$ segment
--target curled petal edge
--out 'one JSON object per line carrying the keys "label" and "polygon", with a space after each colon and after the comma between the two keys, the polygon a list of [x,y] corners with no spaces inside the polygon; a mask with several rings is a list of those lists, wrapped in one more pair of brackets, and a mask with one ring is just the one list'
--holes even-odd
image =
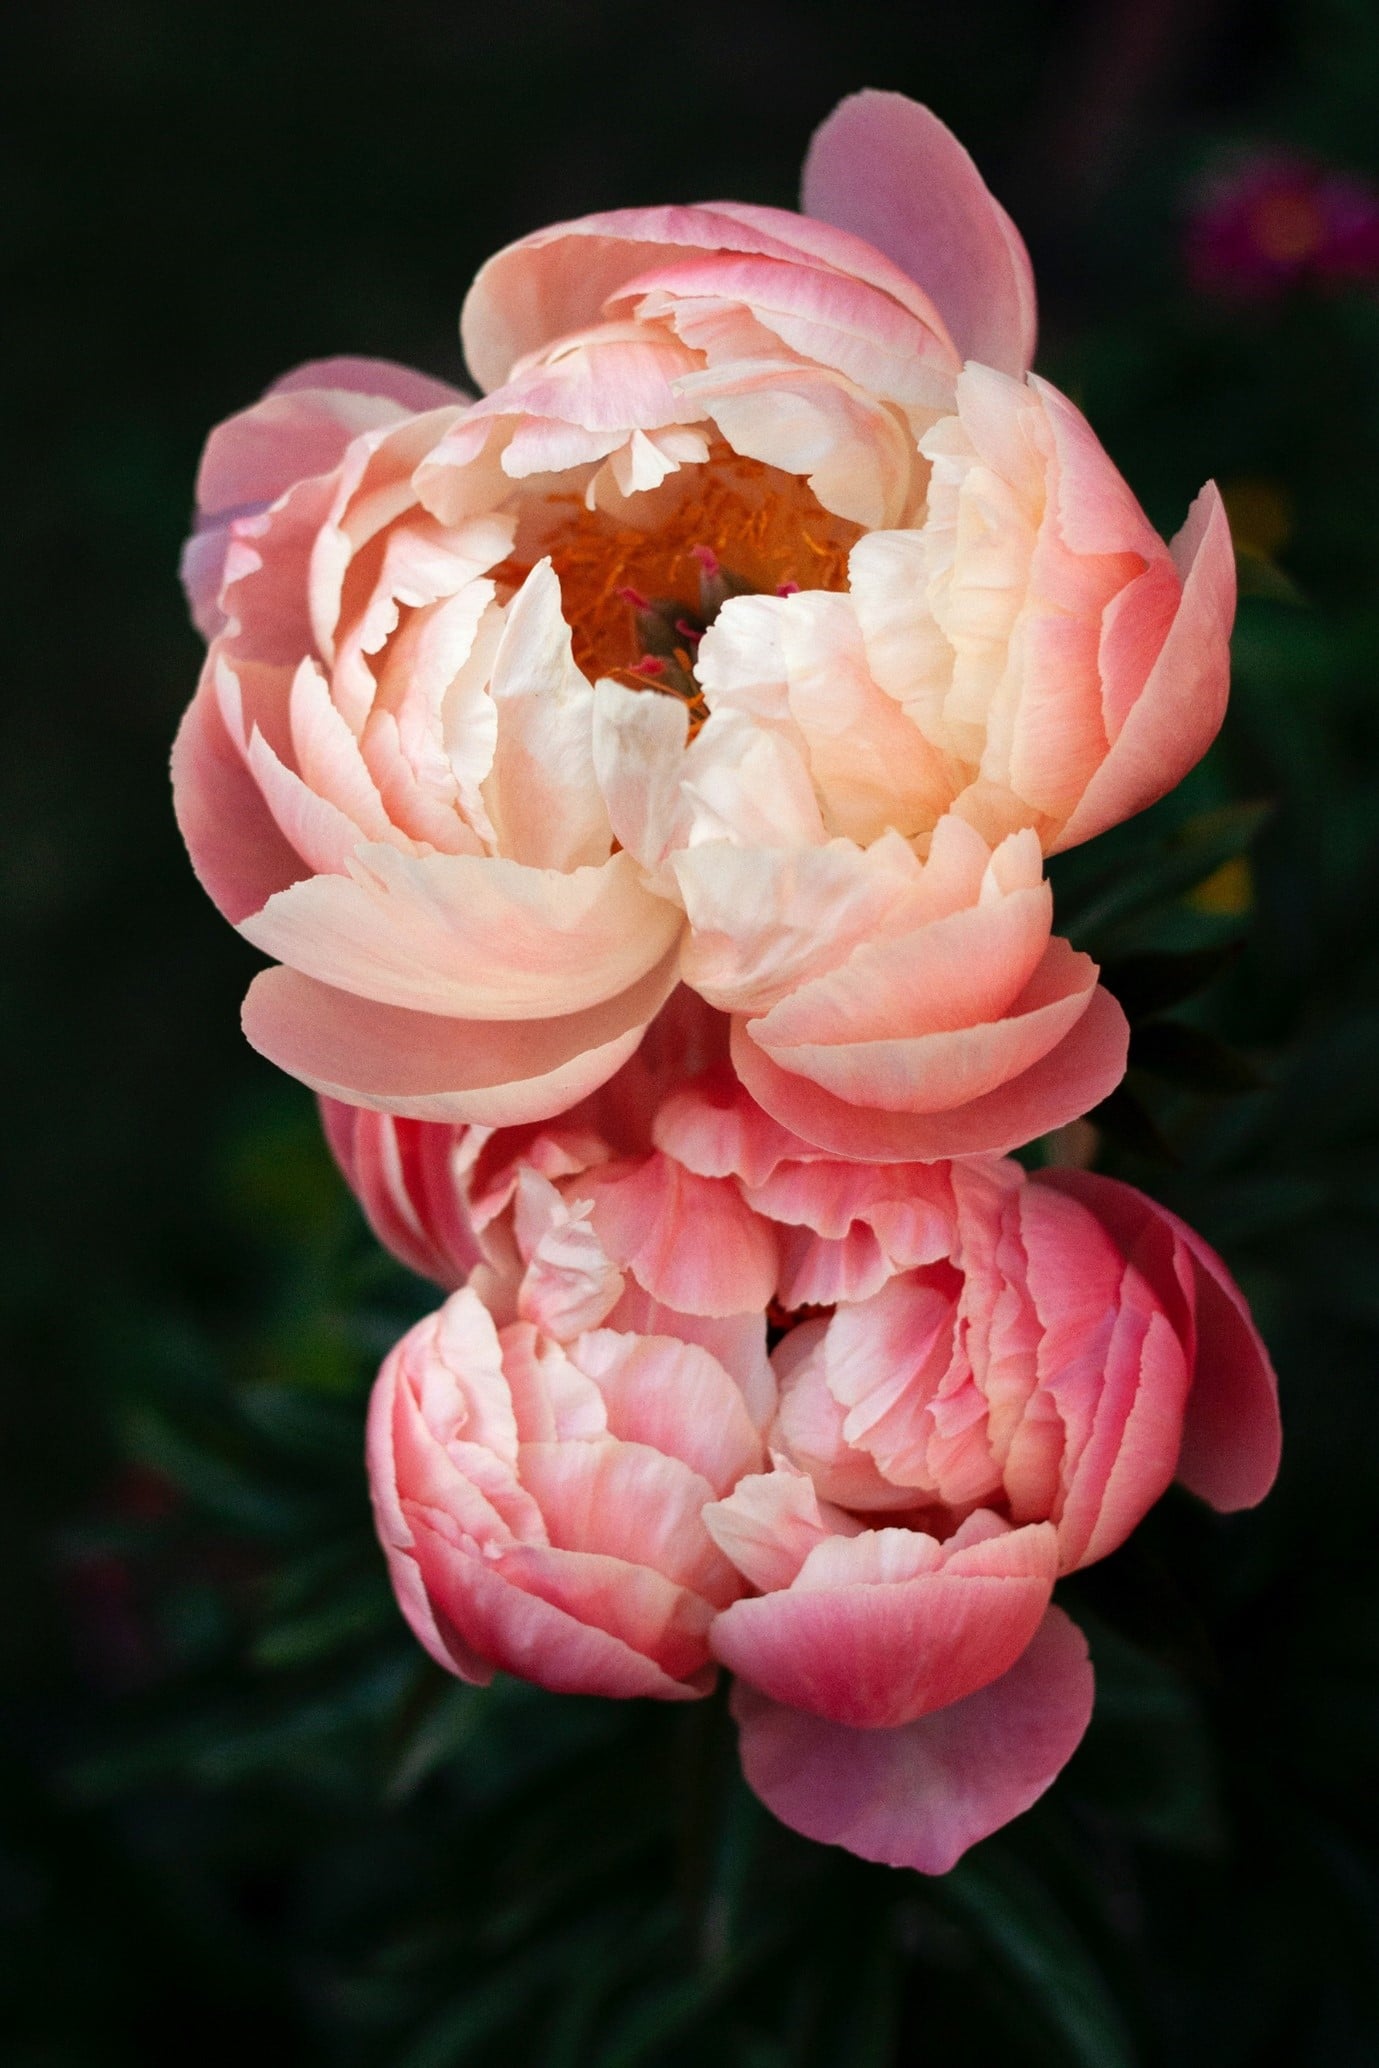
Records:
{"label": "curled petal edge", "polygon": [[1085,1638],[1068,1615],[1051,1606],[1026,1651],[1001,1678],[950,1706],[894,1730],[858,1730],[782,1706],[738,1681],[731,1698],[745,1778],[760,1800],[787,1826],[818,1842],[838,1845],[866,1859],[938,1876],[949,1871],[968,1848],[1025,1811],[1044,1793],[1073,1754],[1090,1720],[1095,1686]]}

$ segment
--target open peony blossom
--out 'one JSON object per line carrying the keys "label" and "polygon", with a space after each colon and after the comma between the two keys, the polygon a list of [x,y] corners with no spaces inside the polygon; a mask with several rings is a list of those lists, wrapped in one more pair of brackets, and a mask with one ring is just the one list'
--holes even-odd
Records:
{"label": "open peony blossom", "polygon": [[1224,707],[1234,578],[1225,519],[1211,489],[1165,547],[1073,405],[1030,374],[1035,302],[1024,246],[960,145],[931,114],[894,94],[846,100],[813,139],[800,213],[727,203],[614,212],[541,230],[488,261],[466,301],[461,330],[482,400],[375,361],[305,367],[211,436],[184,571],[210,652],[173,758],[179,818],[200,877],[227,917],[278,963],[251,987],[244,1022],[255,1046],[324,1094],[414,1119],[506,1126],[560,1113],[621,1067],[680,974],[736,1020],[739,1068],[761,1102],[804,1138],[878,1158],[1001,1151],[1087,1110],[1123,1073],[1127,1031],[1091,964],[1052,935],[1041,856],[1113,824],[1171,787],[1211,741]]}
{"label": "open peony blossom", "polygon": [[[369,1456],[380,1527],[404,1610],[436,1656],[467,1673],[498,1664],[555,1686],[702,1693],[711,1658],[732,1669],[746,1777],[787,1824],[872,1857],[936,1872],[1037,1797],[1073,1752],[1091,1711],[1087,1647],[1050,1598],[1057,1577],[1112,1552],[1175,1477],[1221,1510],[1250,1506],[1269,1489],[1279,1455],[1276,1393],[1269,1361],[1224,1265],[1183,1223],[1126,1186],[1076,1171],[1025,1172],[1012,1161],[868,1164],[818,1151],[762,1112],[719,1059],[689,1082],[645,1080],[625,1102],[619,1143],[602,1133],[595,1101],[546,1126],[448,1131],[427,1149],[407,1122],[367,1113],[331,1122],[381,1233],[405,1218],[399,1252],[451,1279],[477,1249],[470,1284],[392,1353],[375,1395]],[[553,1445],[646,1444],[679,1464],[618,1465],[638,1489],[614,1524],[588,1497],[594,1454],[547,1463]],[[548,1571],[574,1557],[619,1559],[578,1585]],[[675,1482],[652,1522],[640,1489]],[[545,1476],[527,1483],[525,1443]],[[558,1611],[560,1640],[539,1635]]]}

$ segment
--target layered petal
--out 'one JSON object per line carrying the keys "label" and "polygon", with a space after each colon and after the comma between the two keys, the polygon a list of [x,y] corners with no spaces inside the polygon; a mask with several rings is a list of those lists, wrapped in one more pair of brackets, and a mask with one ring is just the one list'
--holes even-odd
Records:
{"label": "layered petal", "polygon": [[713,1625],[712,1646],[718,1660],[773,1700],[857,1729],[891,1729],[959,1700],[1005,1673],[1031,1640],[1047,1608],[1057,1564],[1056,1537],[1049,1525],[1033,1525],[962,1547],[941,1546],[922,1533],[893,1528],[825,1538],[810,1551],[792,1584],[783,1590],[732,1604]]}
{"label": "layered petal", "polygon": [[735,1684],[732,1700],[744,1773],[752,1789],[783,1823],[820,1842],[840,1845],[865,1858],[930,1874],[945,1874],[970,1846],[1022,1813],[1044,1793],[1076,1749],[1090,1719],[1095,1688],[1085,1640],[1064,1612],[1050,1607],[1030,1644],[1003,1675],[952,1705],[893,1730],[856,1729],[773,1701],[744,1681]]}
{"label": "layered petal", "polygon": [[958,140],[929,110],[899,94],[866,90],[844,99],[814,134],[804,166],[801,204],[806,215],[865,239],[923,287],[941,313],[960,356],[1022,374],[1034,355],[1035,301],[1032,273],[1023,242]]}

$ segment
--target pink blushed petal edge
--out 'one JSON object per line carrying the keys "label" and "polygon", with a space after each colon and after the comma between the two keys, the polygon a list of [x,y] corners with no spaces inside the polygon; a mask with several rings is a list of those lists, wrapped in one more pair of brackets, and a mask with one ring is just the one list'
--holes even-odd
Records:
{"label": "pink blushed petal edge", "polygon": [[776,1064],[752,1039],[747,1021],[733,1020],[732,1061],[744,1088],[773,1119],[813,1146],[858,1162],[935,1161],[981,1154],[1003,1154],[1083,1114],[1110,1094],[1124,1075],[1129,1027],[1117,1002],[1099,985],[1092,993],[1086,1009],[1065,1038],[1026,1071],[995,1090],[947,1112],[924,1115],[902,1114],[854,1106]]}
{"label": "pink blushed petal edge", "polygon": [[732,1695],[744,1775],[762,1802],[787,1826],[819,1842],[842,1846],[863,1858],[932,1875],[947,1873],[968,1848],[1025,1811],[1046,1791],[1076,1749],[1091,1717],[1095,1685],[1086,1640],[1066,1613],[1051,1607],[1032,1642],[1009,1672],[975,1694],[897,1730],[857,1730],[781,1706],[738,1681]]}
{"label": "pink blushed petal edge", "polygon": [[1135,1245],[1137,1228],[1150,1216],[1165,1224],[1178,1238],[1190,1258],[1196,1297],[1196,1358],[1177,1472],[1180,1482],[1221,1512],[1233,1512],[1259,1504],[1271,1489],[1280,1463],[1282,1433],[1275,1371],[1244,1298],[1222,1259],[1193,1229],[1163,1207],[1119,1181],[1085,1172],[1062,1169],[1040,1173],[1040,1182],[1053,1185],[1089,1207],[1128,1253]]}
{"label": "pink blushed petal edge", "polygon": [[814,133],[801,182],[803,213],[865,239],[916,281],[936,304],[961,354],[1019,377],[1031,365],[1036,339],[1036,308],[1032,269],[1022,238],[985,184],[968,152],[933,113],[903,95],[867,89],[844,100]]}

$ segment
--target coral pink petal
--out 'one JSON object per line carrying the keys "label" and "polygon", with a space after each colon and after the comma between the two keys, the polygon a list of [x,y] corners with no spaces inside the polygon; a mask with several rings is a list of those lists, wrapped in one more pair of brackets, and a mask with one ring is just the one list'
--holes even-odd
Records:
{"label": "coral pink petal", "polygon": [[777,1704],[741,1682],[732,1690],[744,1775],[756,1794],[783,1823],[818,1842],[840,1845],[864,1858],[929,1874],[946,1874],[968,1848],[1026,1810],[1042,1795],[1071,1756],[1090,1721],[1094,1687],[1086,1640],[1062,1610],[1050,1608],[1028,1648],[1001,1678],[953,1705],[894,1731],[857,1731]]}
{"label": "coral pink petal", "polygon": [[454,1128],[405,1120],[324,1098],[320,1102],[324,1131],[334,1156],[380,1242],[408,1268],[449,1288],[460,1284],[482,1255],[451,1166],[458,1137]]}
{"label": "coral pink petal", "polygon": [[626,1061],[677,979],[673,955],[619,997],[584,1012],[531,1021],[479,1021],[450,1018],[376,1004],[283,968],[269,969],[254,980],[244,1002],[243,1026],[252,1047],[320,1094],[419,1120],[506,1126],[552,1117],[597,1089]]}
{"label": "coral pink petal", "polygon": [[760,1470],[763,1448],[740,1389],[716,1357],[699,1345],[667,1336],[625,1334],[606,1328],[581,1336],[573,1353],[580,1369],[595,1381],[604,1399],[609,1432],[624,1442],[646,1446],[678,1459],[709,1482],[720,1496],[728,1494],[742,1476]]}
{"label": "coral pink petal", "polygon": [[1146,1222],[1157,1222],[1172,1231],[1187,1253],[1196,1308],[1196,1360],[1186,1412],[1177,1477],[1194,1492],[1224,1513],[1256,1505],[1269,1492],[1278,1471],[1281,1443],[1277,1381],[1268,1352],[1250,1316],[1247,1304],[1221,1258],[1205,1241],[1176,1216],[1123,1183],[1086,1172],[1052,1170],[1040,1174],[1039,1182],[1052,1184],[1082,1201],[1099,1217],[1128,1255],[1143,1256]]}
{"label": "coral pink petal", "polygon": [[657,1151],[631,1174],[596,1178],[590,1187],[595,1199],[594,1225],[610,1256],[658,1300],[684,1312],[720,1317],[764,1308],[775,1291],[778,1261],[773,1228],[745,1204],[733,1180],[699,1177]]}
{"label": "coral pink petal", "polygon": [[259,911],[269,898],[306,875],[306,867],[277,824],[226,725],[214,684],[215,659],[211,656],[194,699],[182,719],[171,754],[175,813],[198,880],[221,912],[235,925]]}
{"label": "coral pink petal", "polygon": [[[934,976],[932,999],[910,990],[908,974],[902,976],[904,940],[861,948],[842,970],[812,981],[751,1023],[753,1040],[777,1062],[852,1104],[927,1115],[967,1104],[1025,1071],[1058,1044],[1082,1015],[1095,985],[1096,965],[1060,940],[1026,942],[1011,984],[1006,969],[966,979],[964,1000],[957,978],[943,981],[956,949],[966,942],[975,958],[986,941],[1001,947],[999,932],[960,922],[939,966],[919,949],[914,963]],[[1015,898],[979,915],[1005,918]],[[890,978],[891,1025],[882,1031],[888,1012],[886,977]],[[935,935],[954,923],[944,920],[927,931]]]}
{"label": "coral pink petal", "polygon": [[709,1537],[700,1516],[714,1489],[689,1466],[648,1446],[607,1437],[600,1440],[529,1443],[522,1446],[519,1461],[522,1483],[538,1502],[551,1543],[558,1548],[593,1552],[647,1566],[723,1605],[737,1590],[736,1577]]}
{"label": "coral pink petal", "polygon": [[1030,365],[1035,347],[1036,317],[1033,277],[1023,241],[961,144],[929,110],[899,94],[867,90],[845,98],[815,133],[803,169],[802,204],[805,214],[864,238],[917,282],[938,307],[962,359],[976,359],[1018,377]]}
{"label": "coral pink petal", "polygon": [[479,1555],[464,1551],[430,1529],[419,1531],[415,1556],[442,1640],[449,1643],[451,1627],[469,1652],[497,1667],[556,1692],[585,1693],[621,1698],[647,1695],[670,1700],[691,1699],[706,1690],[676,1680],[619,1637],[592,1626],[512,1582]]}
{"label": "coral pink petal", "polygon": [[979,1154],[1003,1154],[1083,1114],[1111,1092],[1124,1076],[1129,1026],[1117,1002],[1098,985],[1070,1033],[1029,1068],[995,1090],[941,1113],[900,1113],[851,1104],[775,1063],[752,1039],[748,1022],[733,1020],[732,1061],[744,1087],[776,1121],[816,1147],[855,1161],[937,1160]]}
{"label": "coral pink petal", "polygon": [[[894,1728],[956,1701],[1003,1674],[1028,1645],[1048,1606],[1057,1564],[1057,1537],[1049,1525],[1034,1525],[1001,1539],[1010,1571],[935,1571],[893,1580],[866,1578],[847,1584],[797,1584],[784,1591],[736,1602],[717,1619],[712,1632],[713,1651],[720,1662],[775,1700],[857,1728]],[[829,1539],[810,1555],[837,1548],[854,1565],[873,1539],[907,1533],[870,1531],[859,1537]]]}
{"label": "coral pink petal", "polygon": [[1236,598],[1235,562],[1228,521],[1217,489],[1209,483],[1196,498],[1182,529],[1172,542],[1172,554],[1183,582],[1182,599],[1160,651],[1100,768],[1096,771],[1054,845],[1054,852],[1069,848],[1126,819],[1171,789],[1203,755],[1222,725],[1229,690],[1229,643]]}
{"label": "coral pink petal", "polygon": [[414,1635],[440,1667],[473,1684],[483,1685],[492,1679],[493,1666],[468,1648],[455,1631],[440,1632],[414,1553],[414,1537],[398,1500],[393,1432],[397,1398],[397,1362],[389,1358],[371,1394],[366,1425],[366,1456],[376,1531],[384,1553],[399,1606]]}
{"label": "coral pink petal", "polygon": [[624,1642],[678,1680],[703,1672],[711,1664],[707,1636],[714,1611],[710,1604],[653,1569],[606,1554],[522,1544],[504,1548],[495,1561],[496,1571],[526,1592]]}

